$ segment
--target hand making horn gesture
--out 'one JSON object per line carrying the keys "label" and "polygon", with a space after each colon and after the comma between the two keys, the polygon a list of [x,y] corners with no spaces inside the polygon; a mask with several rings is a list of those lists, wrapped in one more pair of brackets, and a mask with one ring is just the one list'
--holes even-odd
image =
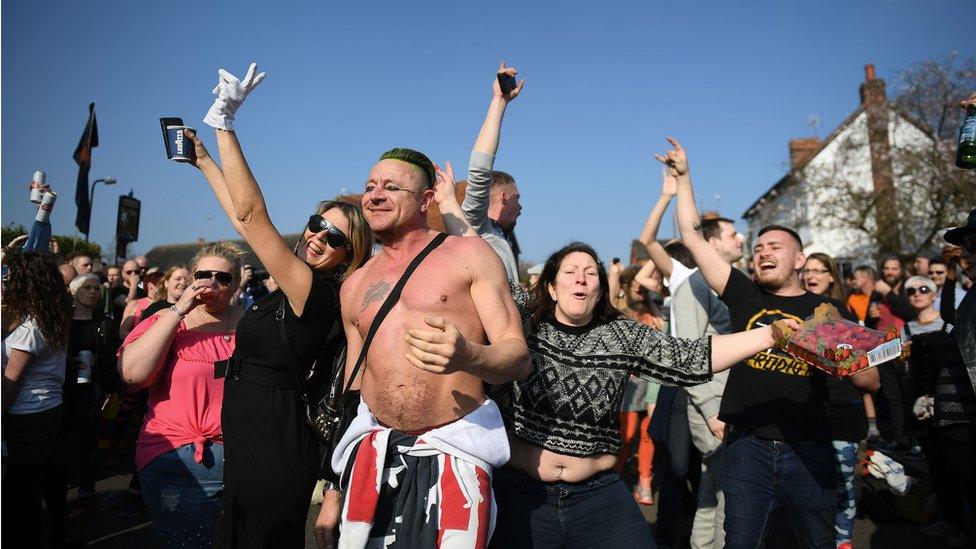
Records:
{"label": "hand making horn gesture", "polygon": [[670,176],[677,178],[688,175],[688,164],[686,155],[684,150],[680,143],[672,137],[667,137],[668,142],[672,145],[673,149],[667,152],[665,157],[655,153],[654,157],[668,168]]}

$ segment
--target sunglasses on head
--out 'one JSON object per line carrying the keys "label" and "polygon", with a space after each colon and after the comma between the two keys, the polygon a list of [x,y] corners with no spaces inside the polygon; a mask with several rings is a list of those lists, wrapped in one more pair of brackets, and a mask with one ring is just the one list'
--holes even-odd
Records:
{"label": "sunglasses on head", "polygon": [[336,249],[345,248],[350,248],[350,243],[348,237],[337,227],[322,216],[318,214],[314,214],[309,217],[307,227],[311,232],[316,233],[327,231],[326,240],[329,246]]}
{"label": "sunglasses on head", "polygon": [[906,288],[906,296],[912,296],[918,293],[924,295],[931,293],[933,291],[927,286],[923,286],[916,288]]}
{"label": "sunglasses on head", "polygon": [[229,286],[234,279],[234,276],[230,273],[222,271],[212,270],[198,270],[193,273],[194,280],[204,280],[215,279],[221,286]]}

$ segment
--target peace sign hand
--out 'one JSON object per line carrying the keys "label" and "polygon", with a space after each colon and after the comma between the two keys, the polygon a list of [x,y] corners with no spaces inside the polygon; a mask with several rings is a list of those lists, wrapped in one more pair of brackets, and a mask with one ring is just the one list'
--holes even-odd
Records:
{"label": "peace sign hand", "polygon": [[672,145],[673,149],[667,152],[665,156],[654,154],[655,159],[656,159],[667,167],[670,175],[675,178],[688,175],[688,161],[684,149],[677,140],[671,137],[667,137],[668,142]]}
{"label": "peace sign hand", "polygon": [[204,119],[205,123],[216,129],[228,131],[233,131],[233,123],[236,112],[250,92],[262,82],[266,76],[265,72],[257,73],[256,63],[251,63],[243,80],[239,79],[234,75],[223,69],[218,70],[219,80],[218,85],[211,91],[217,97]]}

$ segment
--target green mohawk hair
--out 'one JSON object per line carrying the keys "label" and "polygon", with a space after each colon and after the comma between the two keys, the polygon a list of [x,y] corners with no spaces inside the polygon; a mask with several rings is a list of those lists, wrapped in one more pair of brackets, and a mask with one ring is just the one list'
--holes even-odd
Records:
{"label": "green mohawk hair", "polygon": [[380,156],[379,160],[393,159],[411,164],[421,169],[426,175],[428,179],[427,188],[432,188],[435,180],[435,167],[433,163],[427,156],[420,152],[409,148],[394,148],[385,152]]}

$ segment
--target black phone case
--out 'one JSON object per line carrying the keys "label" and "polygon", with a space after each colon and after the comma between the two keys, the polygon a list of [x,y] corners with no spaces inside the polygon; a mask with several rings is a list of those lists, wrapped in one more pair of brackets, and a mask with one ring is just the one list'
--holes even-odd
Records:
{"label": "black phone case", "polygon": [[498,74],[497,78],[502,92],[507,95],[513,90],[514,90],[517,85],[516,79],[512,76],[505,74]]}
{"label": "black phone case", "polygon": [[172,125],[183,125],[183,121],[182,118],[176,117],[160,117],[160,122],[161,130],[167,157],[169,159],[172,155],[170,149],[166,128]]}

